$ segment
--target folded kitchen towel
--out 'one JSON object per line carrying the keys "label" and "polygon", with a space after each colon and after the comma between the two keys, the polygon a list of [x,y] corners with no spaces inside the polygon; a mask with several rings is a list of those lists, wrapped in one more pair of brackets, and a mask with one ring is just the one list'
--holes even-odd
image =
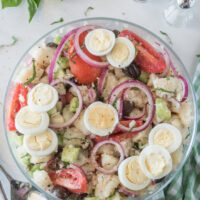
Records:
{"label": "folded kitchen towel", "polygon": [[[195,139],[195,143],[191,153],[183,168],[181,172],[178,173],[178,174],[168,187],[163,191],[156,195],[152,200],[200,200],[200,121],[198,121],[197,135]],[[197,102],[197,106],[199,110],[199,120],[200,118],[200,64],[199,64],[196,70],[194,80],[193,78],[193,83],[196,94]]]}

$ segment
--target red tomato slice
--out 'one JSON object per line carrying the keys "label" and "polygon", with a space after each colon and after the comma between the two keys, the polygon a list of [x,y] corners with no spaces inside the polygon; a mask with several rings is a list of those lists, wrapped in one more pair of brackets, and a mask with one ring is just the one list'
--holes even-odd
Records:
{"label": "red tomato slice", "polygon": [[[88,84],[93,82],[96,81],[97,77],[99,77],[102,71],[102,69],[101,68],[97,68],[90,65],[83,61],[76,53],[74,47],[74,41],[73,43],[74,38],[75,37],[73,37],[70,42],[68,51],[69,57],[69,63],[71,70],[72,73],[80,84]],[[101,62],[101,58],[93,55],[90,53],[88,51],[85,46],[82,49],[87,56],[96,61]],[[81,34],[79,39],[80,43],[80,47],[84,42],[85,38],[87,34],[87,32],[85,32]]]}
{"label": "red tomato slice", "polygon": [[[8,119],[8,128],[10,131],[14,131],[16,130],[15,125],[15,116],[18,111],[23,107],[27,105],[27,97],[28,89],[26,88],[21,84],[17,83],[15,87],[14,92],[11,103]],[[20,94],[21,96],[22,101],[19,100]]]}
{"label": "red tomato slice", "polygon": [[[119,142],[129,138],[132,138],[133,136],[133,134],[131,133],[119,133],[120,131],[121,130],[117,127],[116,127],[112,135],[111,135],[107,138],[112,139],[118,141],[119,141]],[[96,135],[94,139],[96,143],[100,142],[106,139],[105,137],[97,136]],[[119,122],[121,123],[121,124],[127,127],[128,127],[132,120],[124,120]],[[138,127],[142,125],[143,124],[143,120],[136,120],[136,127]]]}
{"label": "red tomato slice", "polygon": [[152,45],[151,45],[146,41],[139,36],[132,32],[128,30],[123,30],[119,35],[119,37],[127,37],[131,40],[132,40],[138,51],[138,53],[134,61],[139,65],[141,69],[149,73],[159,73],[163,72],[166,67],[166,64],[164,59],[162,55],[161,55],[154,49]]}
{"label": "red tomato slice", "polygon": [[51,172],[53,173],[49,173],[49,175],[54,185],[58,185],[64,187],[70,191],[74,193],[81,194],[86,193],[88,188],[88,186],[87,181],[85,177],[80,171],[81,170],[71,169],[63,169],[57,173]]}

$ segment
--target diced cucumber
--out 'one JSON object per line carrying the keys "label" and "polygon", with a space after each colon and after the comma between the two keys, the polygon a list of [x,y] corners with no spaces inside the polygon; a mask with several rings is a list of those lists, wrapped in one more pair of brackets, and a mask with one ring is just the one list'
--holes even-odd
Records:
{"label": "diced cucumber", "polygon": [[66,74],[64,70],[61,68],[59,68],[55,73],[55,78],[59,78],[58,79],[60,78],[64,78]]}
{"label": "diced cucumber", "polygon": [[19,135],[15,134],[13,136],[14,141],[17,145],[22,146],[23,144],[23,140],[24,136],[23,135],[17,136]]}
{"label": "diced cucumber", "polygon": [[63,135],[57,134],[58,140],[58,144],[59,146],[63,146],[63,139],[64,139]]}
{"label": "diced cucumber", "polygon": [[97,197],[85,197],[84,200],[99,200],[99,198]]}
{"label": "diced cucumber", "polygon": [[78,158],[80,152],[80,148],[74,147],[65,146],[62,152],[61,159],[63,162],[67,162],[71,163],[75,162]]}
{"label": "diced cucumber", "polygon": [[57,61],[58,65],[63,69],[69,68],[69,60],[65,57],[59,57]]}
{"label": "diced cucumber", "polygon": [[60,36],[56,36],[54,39],[54,43],[58,45],[59,45],[62,39],[62,37]]}
{"label": "diced cucumber", "polygon": [[75,112],[79,105],[79,101],[77,97],[73,97],[70,102],[69,109],[70,112]]}
{"label": "diced cucumber", "polygon": [[167,102],[164,99],[158,98],[156,100],[156,118],[158,122],[164,121],[165,120],[169,120],[171,117],[171,112],[167,106]]}
{"label": "diced cucumber", "polygon": [[30,161],[31,157],[28,153],[26,154],[22,156],[21,155],[21,160],[22,164],[24,164],[26,166],[30,166],[31,164],[31,163]]}
{"label": "diced cucumber", "polygon": [[147,72],[141,71],[141,73],[139,77],[138,76],[138,80],[146,84],[147,83],[149,78],[149,74]]}

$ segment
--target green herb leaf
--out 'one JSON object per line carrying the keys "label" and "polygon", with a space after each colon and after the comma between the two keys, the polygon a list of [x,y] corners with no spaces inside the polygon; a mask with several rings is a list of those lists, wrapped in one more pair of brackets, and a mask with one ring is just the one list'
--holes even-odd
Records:
{"label": "green herb leaf", "polygon": [[36,71],[35,60],[33,60],[33,66],[32,64],[33,68],[33,75],[29,80],[24,83],[24,87],[25,86],[29,84],[35,79],[36,75]]}
{"label": "green herb leaf", "polygon": [[29,23],[30,23],[38,8],[40,3],[40,0],[27,0],[28,5],[29,17]]}
{"label": "green herb leaf", "polygon": [[190,134],[189,132],[185,138],[185,141],[190,135]]}
{"label": "green herb leaf", "polygon": [[64,22],[64,19],[62,18],[58,19],[60,20],[55,21],[50,24],[51,25],[59,23]]}
{"label": "green herb leaf", "polygon": [[94,10],[94,8],[92,7],[88,7],[84,13],[85,16],[88,16],[88,12],[92,10]]}
{"label": "green herb leaf", "polygon": [[8,44],[6,44],[0,45],[0,48],[8,47],[12,46],[16,44],[18,40],[15,36],[12,36],[12,41],[13,39],[12,43]]}
{"label": "green herb leaf", "polygon": [[162,88],[155,88],[155,90],[157,90],[168,93],[173,94],[175,94],[175,92],[166,90]]}
{"label": "green herb leaf", "polygon": [[2,8],[11,7],[16,7],[20,5],[22,1],[23,0],[1,0],[2,6]]}
{"label": "green herb leaf", "polygon": [[161,34],[165,36],[166,36],[167,39],[170,45],[171,44],[172,45],[173,44],[171,39],[167,33],[162,31],[160,31]]}
{"label": "green herb leaf", "polygon": [[196,55],[199,60],[199,64],[200,62],[200,54],[198,54]]}

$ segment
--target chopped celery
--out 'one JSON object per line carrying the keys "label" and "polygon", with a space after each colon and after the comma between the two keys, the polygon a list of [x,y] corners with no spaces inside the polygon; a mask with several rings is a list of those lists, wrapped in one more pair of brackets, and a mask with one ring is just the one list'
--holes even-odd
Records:
{"label": "chopped celery", "polygon": [[59,45],[62,39],[62,37],[60,36],[56,36],[54,40],[54,43],[58,45]]}
{"label": "chopped celery", "polygon": [[70,112],[75,112],[79,105],[79,101],[77,97],[73,97],[70,102],[69,109]]}
{"label": "chopped celery", "polygon": [[23,140],[24,136],[22,135],[18,136],[17,134],[14,134],[13,137],[14,140],[17,145],[22,146],[23,144]]}
{"label": "chopped celery", "polygon": [[141,73],[139,77],[138,76],[138,80],[146,84],[148,82],[149,74],[147,72],[141,71]]}
{"label": "chopped celery", "polygon": [[158,98],[156,100],[156,118],[158,122],[164,121],[165,120],[169,120],[171,117],[171,112],[167,106],[167,102],[164,99]]}
{"label": "chopped celery", "polygon": [[69,68],[69,60],[65,57],[59,57],[57,61],[58,65],[63,69]]}
{"label": "chopped celery", "polygon": [[78,158],[80,152],[80,148],[65,146],[62,152],[61,159],[62,161],[66,162],[71,163],[75,162]]}
{"label": "chopped celery", "polygon": [[33,166],[30,171],[30,172],[32,176],[34,172],[38,170],[41,170],[40,165],[41,164],[37,164]]}
{"label": "chopped celery", "polygon": [[66,74],[62,68],[59,68],[55,73],[55,78],[59,78],[57,79],[61,78],[64,78]]}

